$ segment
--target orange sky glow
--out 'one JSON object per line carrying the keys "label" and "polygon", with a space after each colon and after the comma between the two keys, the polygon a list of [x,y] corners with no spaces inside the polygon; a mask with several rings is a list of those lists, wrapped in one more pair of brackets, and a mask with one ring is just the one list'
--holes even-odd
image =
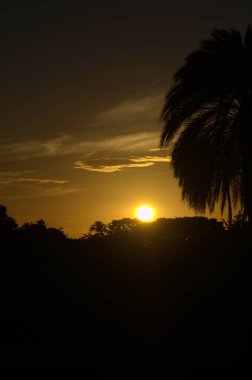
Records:
{"label": "orange sky glow", "polygon": [[[155,218],[190,216],[196,215],[181,199],[180,190],[171,170],[171,149],[159,150],[159,142],[162,126],[159,119],[165,96],[172,82],[172,76],[181,64],[184,58],[213,27],[236,27],[242,30],[245,10],[236,3],[228,17],[224,6],[218,3],[218,13],[212,2],[185,5],[180,7],[179,2],[170,9],[169,2],[157,1],[154,7],[144,2],[118,2],[117,6],[111,6],[110,2],[99,2],[99,15],[96,2],[56,1],[29,2],[24,6],[4,6],[1,12],[1,67],[2,72],[0,100],[1,105],[0,120],[0,203],[7,206],[9,215],[15,218],[19,224],[44,219],[48,226],[62,227],[69,236],[78,237],[85,233],[94,221],[99,220],[105,222],[126,217],[135,217],[135,208],[142,204],[150,204],[155,210]],[[200,21],[197,16],[196,9],[201,13]],[[217,210],[214,216],[221,217]]]}

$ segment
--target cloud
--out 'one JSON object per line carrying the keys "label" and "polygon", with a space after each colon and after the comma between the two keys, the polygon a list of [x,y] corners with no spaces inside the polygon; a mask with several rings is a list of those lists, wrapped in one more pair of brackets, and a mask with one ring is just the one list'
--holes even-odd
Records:
{"label": "cloud", "polygon": [[96,166],[85,163],[81,161],[77,161],[73,164],[75,169],[80,169],[89,171],[94,172],[111,173],[121,171],[128,168],[144,168],[152,166],[157,163],[171,162],[171,157],[169,156],[164,157],[158,156],[145,156],[143,157],[130,158],[127,160],[131,163],[120,164],[110,165],[98,165]]}
{"label": "cloud", "polygon": [[93,166],[85,164],[81,161],[76,161],[75,164],[74,168],[76,169],[80,169],[89,171],[93,172],[110,173],[121,171],[124,169],[129,168],[137,168],[148,167],[154,165],[153,163],[149,162],[145,162],[137,164],[128,164],[108,165]]}
{"label": "cloud", "polygon": [[30,159],[36,157],[53,157],[67,155],[80,155],[85,158],[99,154],[125,153],[125,152],[134,153],[147,151],[153,147],[158,145],[159,137],[159,132],[142,132],[140,133],[122,135],[116,135],[109,138],[106,138],[94,140],[78,140],[68,135],[63,135],[54,139],[23,141],[12,143],[4,143],[0,144],[0,160],[6,158],[15,160],[20,159]]}
{"label": "cloud", "polygon": [[149,150],[149,151],[154,152],[160,151],[164,151],[164,148],[152,148],[150,149]]}
{"label": "cloud", "polygon": [[17,158],[26,159],[36,157],[49,157],[61,154],[67,154],[66,148],[69,144],[72,138],[68,135],[64,134],[56,138],[43,140],[32,140],[13,142],[7,142],[0,144],[0,156],[13,156],[16,160]]}
{"label": "cloud", "polygon": [[30,175],[36,173],[34,170],[25,170],[23,171],[16,171],[0,172],[0,185],[3,184],[27,183],[40,184],[64,184],[68,182],[69,181],[64,180],[52,179],[35,177],[31,177]]}
{"label": "cloud", "polygon": [[0,160],[6,160],[10,159],[15,160],[20,159],[24,160],[36,157],[54,157],[66,155],[81,155],[83,159],[98,154],[106,154],[107,151],[114,152],[132,152],[136,153],[158,148],[160,135],[160,129],[158,126],[159,113],[163,102],[163,95],[159,94],[132,99],[126,99],[103,111],[97,113],[89,124],[83,126],[83,136],[72,136],[66,133],[60,135],[52,138],[15,141],[8,140],[0,141]]}
{"label": "cloud", "polygon": [[163,157],[159,156],[143,156],[145,157],[131,158],[130,161],[135,162],[151,162],[155,163],[162,162],[171,162],[171,156],[167,156]]}
{"label": "cloud", "polygon": [[12,200],[28,198],[33,198],[55,196],[73,193],[77,191],[81,191],[81,189],[75,188],[68,185],[68,181],[64,180],[45,178],[27,176],[35,172],[30,170],[23,171],[12,171],[0,172],[0,181],[1,199],[7,200],[12,199]]}
{"label": "cloud", "polygon": [[93,124],[95,126],[106,125],[111,128],[114,126],[123,130],[125,126],[127,131],[129,131],[129,128],[136,127],[139,131],[144,125],[144,130],[146,130],[146,127],[154,129],[157,126],[164,98],[163,94],[158,93],[158,94],[151,95],[133,99],[127,99],[123,100],[117,104],[110,108],[97,114]]}
{"label": "cloud", "polygon": [[33,170],[24,170],[20,171],[6,171],[0,172],[0,178],[3,177],[17,177],[29,175],[32,175],[37,171]]}
{"label": "cloud", "polygon": [[52,187],[48,188],[40,187],[30,187],[30,188],[24,190],[23,192],[21,188],[18,192],[16,191],[12,193],[8,191],[8,193],[4,194],[1,195],[1,199],[4,201],[9,200],[13,200],[38,198],[51,197],[66,195],[85,190],[86,189],[81,188],[67,187],[68,188],[58,187]]}
{"label": "cloud", "polygon": [[68,182],[69,181],[61,180],[48,179],[32,178],[9,178],[7,179],[0,179],[0,184],[4,184],[9,183],[7,184],[16,183],[30,183],[47,184],[63,184]]}

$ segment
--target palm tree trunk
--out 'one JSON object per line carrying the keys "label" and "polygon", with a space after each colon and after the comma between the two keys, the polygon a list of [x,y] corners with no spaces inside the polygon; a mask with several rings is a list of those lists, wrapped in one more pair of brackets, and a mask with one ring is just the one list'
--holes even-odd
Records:
{"label": "palm tree trunk", "polygon": [[227,191],[227,195],[228,209],[228,221],[230,227],[232,222],[233,217],[232,212],[232,205],[230,192],[230,188],[228,187]]}
{"label": "palm tree trunk", "polygon": [[241,102],[242,106],[240,112],[240,127],[238,131],[238,140],[240,144],[241,150],[241,156],[243,165],[242,169],[243,173],[244,199],[244,215],[252,228],[252,181],[251,146],[251,140],[249,137],[249,132],[251,128],[252,121],[252,117],[250,109],[250,105],[248,103],[248,90],[245,86],[243,93],[242,101]]}
{"label": "palm tree trunk", "polygon": [[247,168],[246,166],[245,174],[245,178],[246,176],[244,183],[245,181],[245,214],[250,225],[252,226],[252,177],[251,168]]}
{"label": "palm tree trunk", "polygon": [[252,173],[251,154],[251,150],[250,141],[244,139],[243,140],[243,147],[242,145],[243,151],[243,171],[244,193],[244,213],[250,225],[252,226]]}

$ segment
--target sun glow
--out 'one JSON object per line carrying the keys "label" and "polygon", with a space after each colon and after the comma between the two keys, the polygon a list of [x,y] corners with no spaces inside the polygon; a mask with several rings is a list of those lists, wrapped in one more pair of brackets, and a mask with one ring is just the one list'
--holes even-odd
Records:
{"label": "sun glow", "polygon": [[144,222],[148,222],[152,220],[153,220],[154,214],[154,209],[151,207],[147,205],[140,205],[136,210],[136,215],[138,219]]}

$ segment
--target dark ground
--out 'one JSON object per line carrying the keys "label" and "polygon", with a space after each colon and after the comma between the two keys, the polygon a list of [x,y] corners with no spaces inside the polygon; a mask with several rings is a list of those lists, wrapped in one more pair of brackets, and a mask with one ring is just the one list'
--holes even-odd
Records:
{"label": "dark ground", "polygon": [[197,367],[229,367],[234,365],[248,367],[252,364],[251,357],[252,316],[251,299],[252,280],[251,273],[252,267],[250,229],[240,228],[226,231],[220,223],[201,218],[182,218],[163,221],[131,231],[111,233],[107,236],[75,240],[68,239],[61,235],[37,232],[12,231],[12,235],[2,234],[2,245],[0,258],[1,300],[0,325],[1,349],[0,363],[4,366],[57,366],[80,365],[96,374],[105,376],[132,374],[136,366],[157,377],[157,373],[163,374],[173,369],[186,373]]}

